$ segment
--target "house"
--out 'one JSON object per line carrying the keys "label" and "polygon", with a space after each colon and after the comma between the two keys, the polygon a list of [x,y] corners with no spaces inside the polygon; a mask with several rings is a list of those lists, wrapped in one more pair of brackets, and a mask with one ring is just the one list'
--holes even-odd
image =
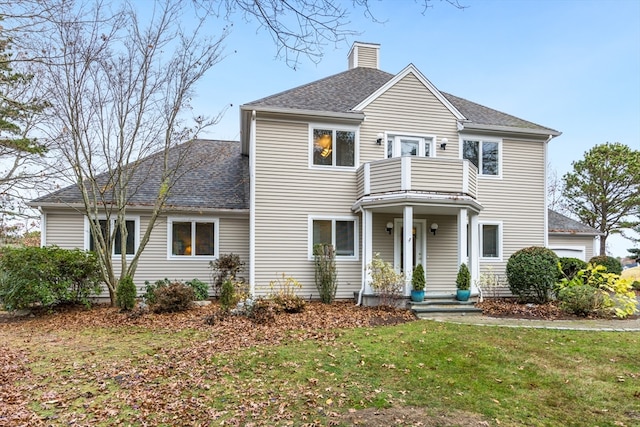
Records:
{"label": "house", "polygon": [[[400,270],[410,273],[418,262],[425,267],[428,292],[453,293],[458,264],[468,262],[474,280],[489,265],[498,273],[503,272],[510,254],[526,246],[548,246],[559,237],[547,233],[550,216],[546,206],[547,144],[560,132],[440,91],[411,63],[395,75],[379,70],[380,45],[356,42],[349,51],[347,71],[240,106],[241,141],[195,141],[196,156],[209,159],[183,175],[181,185],[173,189],[166,213],[157,223],[134,278],[137,285],[165,277],[179,279],[208,278],[208,262],[223,253],[238,253],[247,262],[244,274],[255,294],[267,293],[269,282],[284,272],[304,284],[300,293],[306,297],[319,295],[314,284],[313,244],[332,243],[337,252],[338,299],[371,293],[365,269],[376,253]],[[42,243],[89,249],[91,241],[76,189],[70,187],[31,202],[43,212]],[[149,201],[144,190],[129,208],[132,251],[147,218]],[[196,229],[209,230],[198,235]]]}
{"label": "house", "polygon": [[565,257],[572,257],[587,261],[597,254],[599,249],[599,238],[602,233],[595,229],[585,225],[553,210],[549,209],[548,214],[548,232],[549,238],[548,247],[554,251],[558,256]]}

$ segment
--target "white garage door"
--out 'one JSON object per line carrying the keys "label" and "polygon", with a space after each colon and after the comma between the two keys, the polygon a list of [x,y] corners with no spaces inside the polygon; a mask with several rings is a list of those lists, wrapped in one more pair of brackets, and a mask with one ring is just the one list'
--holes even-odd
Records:
{"label": "white garage door", "polygon": [[586,252],[584,246],[573,246],[569,247],[565,246],[551,246],[550,248],[560,257],[568,257],[577,258],[586,261],[585,256],[586,258]]}

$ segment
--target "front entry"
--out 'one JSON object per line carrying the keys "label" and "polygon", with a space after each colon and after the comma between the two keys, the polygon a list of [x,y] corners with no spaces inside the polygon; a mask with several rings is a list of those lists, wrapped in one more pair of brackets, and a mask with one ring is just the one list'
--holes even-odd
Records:
{"label": "front entry", "polygon": [[[413,265],[414,269],[417,264],[422,264],[426,272],[426,237],[425,233],[426,227],[426,219],[413,219],[413,248]],[[402,218],[394,218],[394,267],[396,271],[403,272],[404,258],[405,249],[403,243],[403,222]]]}

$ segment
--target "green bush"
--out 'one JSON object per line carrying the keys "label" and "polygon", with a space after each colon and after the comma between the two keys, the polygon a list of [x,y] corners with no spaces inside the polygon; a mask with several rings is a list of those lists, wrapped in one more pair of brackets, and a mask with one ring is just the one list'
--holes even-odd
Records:
{"label": "green bush", "polygon": [[601,311],[603,309],[604,301],[603,294],[595,287],[587,285],[578,285],[563,288],[558,293],[558,299],[560,302],[561,309],[569,313],[584,316]]}
{"label": "green bush", "polygon": [[590,259],[589,263],[606,267],[608,273],[621,274],[622,270],[622,266],[621,262],[617,259],[613,257],[607,256],[601,255],[603,256],[595,256]]}
{"label": "green bush", "polygon": [[191,308],[192,304],[195,299],[195,292],[191,287],[179,282],[175,282],[165,286],[161,286],[154,291],[155,302],[150,307],[153,312],[158,313],[174,312],[185,311]]}
{"label": "green bush", "polygon": [[100,269],[94,253],[78,250],[67,250],[54,246],[49,247],[39,247],[3,248],[0,255],[0,270],[4,276],[4,280],[0,281],[0,302],[9,310],[26,308],[36,305],[50,307],[59,304],[79,304],[90,305],[89,296],[97,294],[101,291],[101,280]]}
{"label": "green bush", "polygon": [[514,253],[508,260],[506,270],[509,287],[512,294],[518,297],[521,302],[545,303],[550,300],[553,288],[559,276],[558,257],[553,251],[547,248],[534,246],[532,247],[524,248]]}
{"label": "green bush", "polygon": [[126,276],[121,280],[119,282],[116,289],[116,305],[120,308],[125,311],[129,311],[133,309],[135,305],[135,301],[137,294],[136,286],[130,276]]}
{"label": "green bush", "polygon": [[220,297],[220,304],[223,311],[227,311],[234,307],[237,304],[236,297],[235,287],[231,278],[227,278],[223,283],[221,288]]}
{"label": "green bush", "polygon": [[412,286],[413,290],[418,291],[424,291],[426,283],[425,278],[424,268],[423,268],[422,264],[418,264],[414,269],[412,277]]}
{"label": "green bush", "polygon": [[561,278],[571,279],[575,276],[577,272],[586,268],[587,264],[586,262],[580,259],[571,257],[562,257],[558,259],[560,263],[560,268],[562,272]]}
{"label": "green bush", "polygon": [[156,280],[152,285],[149,281],[145,281],[145,293],[141,296],[147,304],[152,305],[156,302],[155,292],[159,289],[163,287],[169,286],[172,282],[167,278]]}
{"label": "green bush", "polygon": [[335,261],[335,251],[333,246],[329,244],[317,244],[313,246],[313,251],[315,266],[315,283],[320,295],[320,298],[323,303],[330,304],[335,298],[337,287],[337,277]]}
{"label": "green bush", "polygon": [[203,282],[196,278],[192,280],[185,283],[189,286],[194,290],[195,296],[197,301],[203,301],[208,299],[208,291],[209,287],[207,283]]}
{"label": "green bush", "polygon": [[456,285],[457,289],[462,290],[469,290],[471,281],[471,275],[466,263],[462,263],[459,268],[456,279]]}

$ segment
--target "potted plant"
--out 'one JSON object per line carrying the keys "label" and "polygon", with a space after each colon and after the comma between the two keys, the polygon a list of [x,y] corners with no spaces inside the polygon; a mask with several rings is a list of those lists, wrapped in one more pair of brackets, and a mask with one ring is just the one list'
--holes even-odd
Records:
{"label": "potted plant", "polygon": [[470,292],[471,276],[468,268],[466,263],[462,263],[459,268],[457,275],[456,282],[457,291],[456,295],[456,299],[460,301],[467,301],[470,296]]}
{"label": "potted plant", "polygon": [[412,279],[412,283],[411,300],[415,302],[421,302],[424,300],[425,288],[425,280],[424,269],[422,264],[418,264],[415,268],[413,272]]}

